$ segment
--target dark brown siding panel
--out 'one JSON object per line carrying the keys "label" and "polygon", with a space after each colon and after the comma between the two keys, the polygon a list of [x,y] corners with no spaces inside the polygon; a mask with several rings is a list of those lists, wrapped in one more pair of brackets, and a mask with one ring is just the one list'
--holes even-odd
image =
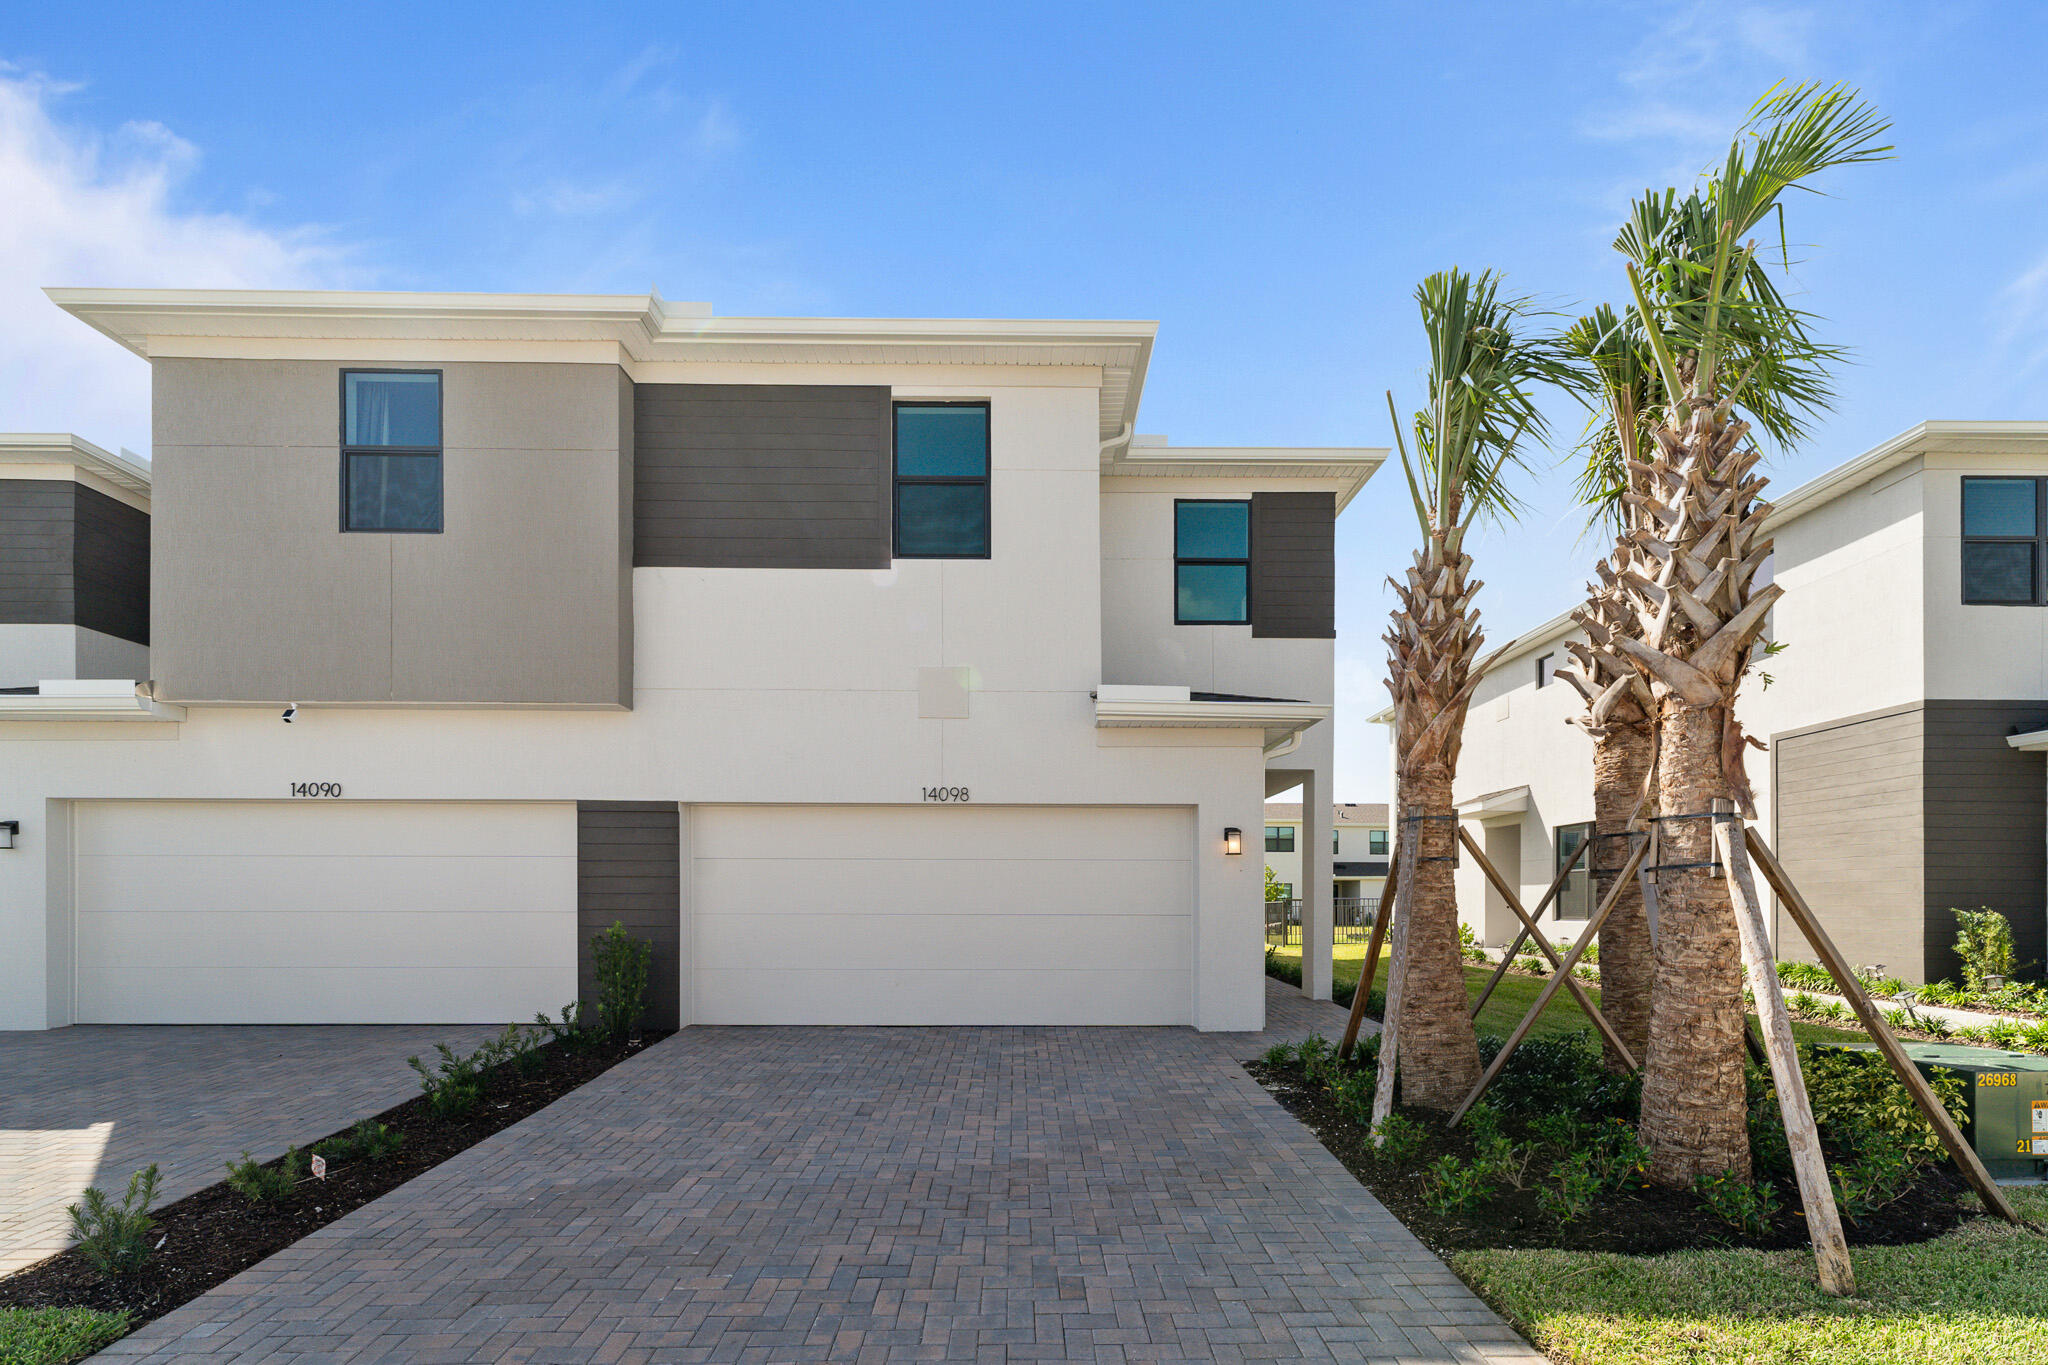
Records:
{"label": "dark brown siding panel", "polygon": [[[1884,964],[1888,972],[1918,980],[1926,969],[1920,830],[1923,799],[1923,712],[1916,706],[1777,738],[1774,743],[1775,846],[1788,872],[1838,946],[1855,964]],[[1783,911],[1778,912],[1779,956],[1787,960],[1815,961],[1815,955]]]}
{"label": "dark brown siding panel", "polygon": [[1334,548],[1335,496],[1331,493],[1256,493],[1252,496],[1250,589],[1253,635],[1257,637],[1334,638]]}
{"label": "dark brown siding panel", "polygon": [[635,508],[634,564],[641,567],[887,568],[891,555],[890,390],[884,386],[638,384],[634,391]]}
{"label": "dark brown siding panel", "polygon": [[680,1026],[680,826],[678,805],[659,802],[578,802],[578,993],[586,1000],[596,999],[596,975],[591,940],[617,922],[653,945],[644,1028],[673,1029]]}
{"label": "dark brown siding panel", "polygon": [[150,565],[150,523],[148,514],[87,487],[74,484],[76,501],[74,559],[76,624],[136,643],[148,644]]}
{"label": "dark brown siding panel", "polygon": [[72,624],[75,620],[74,532],[76,484],[66,480],[9,480],[0,480],[0,624]]}
{"label": "dark brown siding panel", "polygon": [[2019,962],[2038,964],[2048,957],[2048,768],[2041,754],[2013,750],[2005,741],[2014,730],[2048,729],[2048,703],[2037,701],[1965,701],[1929,699],[1926,703],[1925,952],[1929,976],[1959,979],[1952,910],[1988,907],[2005,913],[2012,922]]}

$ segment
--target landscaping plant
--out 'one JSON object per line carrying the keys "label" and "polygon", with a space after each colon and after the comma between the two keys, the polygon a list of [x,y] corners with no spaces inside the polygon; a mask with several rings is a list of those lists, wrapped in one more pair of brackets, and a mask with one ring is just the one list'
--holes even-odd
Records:
{"label": "landscaping plant", "polygon": [[396,1153],[405,1141],[405,1133],[373,1119],[362,1119],[347,1134],[325,1140],[314,1147],[314,1152],[330,1162],[381,1161]]}
{"label": "landscaping plant", "polygon": [[254,1203],[271,1202],[288,1194],[305,1175],[306,1161],[296,1146],[290,1148],[273,1168],[253,1160],[246,1149],[240,1162],[227,1162],[227,1184],[237,1193]]}
{"label": "landscaping plant", "polygon": [[640,1028],[652,951],[650,943],[632,935],[617,921],[592,941],[598,989],[597,1010],[599,1028],[607,1039],[616,1044],[625,1042]]}
{"label": "landscaping plant", "polygon": [[91,1186],[84,1192],[81,1203],[68,1206],[72,1235],[79,1251],[102,1277],[128,1276],[141,1268],[150,1254],[148,1235],[156,1225],[148,1214],[159,1187],[159,1168],[153,1163],[131,1175],[122,1203],[115,1205],[100,1189]]}
{"label": "landscaping plant", "polygon": [[1729,1225],[1751,1235],[1760,1235],[1770,1226],[1783,1204],[1777,1190],[1768,1182],[1752,1182],[1732,1171],[1716,1176],[1699,1176],[1692,1184],[1703,1205]]}
{"label": "landscaping plant", "polygon": [[440,1060],[438,1067],[431,1069],[416,1056],[408,1057],[408,1063],[420,1077],[421,1088],[435,1113],[443,1118],[457,1118],[469,1113],[481,1099],[485,1088],[485,1072],[496,1062],[491,1046],[487,1044],[470,1054],[457,1054],[447,1043],[437,1043],[435,1047]]}
{"label": "landscaping plant", "polygon": [[1397,768],[1396,816],[1403,833],[1402,949],[1398,1037],[1405,1103],[1443,1111],[1456,1105],[1479,1079],[1478,1043],[1467,1012],[1452,861],[1458,825],[1451,798],[1469,700],[1484,670],[1468,534],[1479,516],[1505,518],[1517,506],[1507,484],[1523,439],[1540,440],[1547,428],[1536,397],[1545,384],[1577,382],[1555,339],[1531,334],[1531,302],[1502,296],[1499,277],[1453,269],[1427,277],[1415,291],[1430,348],[1427,403],[1411,418],[1412,451],[1395,414],[1395,437],[1422,542],[1404,579],[1393,584],[1398,600],[1387,635]]}
{"label": "landscaping plant", "polygon": [[1974,994],[1987,991],[1986,977],[2011,977],[2017,966],[2011,923],[2004,914],[1985,907],[1975,911],[1950,909],[1960,933],[1953,947],[1958,956],[1967,989]]}
{"label": "landscaping plant", "polygon": [[1661,819],[1660,927],[1642,1100],[1642,1131],[1659,1184],[1684,1187],[1703,1177],[1746,1187],[1750,1157],[1745,1122],[1742,974],[1739,938],[1725,885],[1713,868],[1713,823],[1703,816],[1722,800],[1749,816],[1755,809],[1742,759],[1748,742],[1736,718],[1735,702],[1772,604],[1785,590],[1758,575],[1771,554],[1752,426],[1787,446],[1802,434],[1804,417],[1826,409],[1837,349],[1812,339],[1807,316],[1786,302],[1753,234],[1781,212],[1784,196],[1830,168],[1878,159],[1890,150],[1878,142],[1888,125],[1848,88],[1807,85],[1775,91],[1757,105],[1722,162],[1689,191],[1651,191],[1637,200],[1616,242],[1655,375],[1639,488],[1626,497],[1644,514],[1631,539],[1631,566],[1615,575],[1618,600],[1647,624],[1642,633],[1614,637],[1615,648],[1651,687],[1658,735],[1656,809]]}

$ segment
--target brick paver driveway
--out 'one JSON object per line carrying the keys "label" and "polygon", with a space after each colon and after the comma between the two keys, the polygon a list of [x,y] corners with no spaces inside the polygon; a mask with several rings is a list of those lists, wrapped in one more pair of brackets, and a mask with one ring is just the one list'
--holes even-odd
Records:
{"label": "brick paver driveway", "polygon": [[416,1094],[416,1079],[404,1060],[442,1041],[468,1046],[493,1031],[471,1026],[81,1026],[48,1032],[0,1034],[0,1275],[48,1256],[68,1243],[66,1208],[95,1182],[117,1195],[132,1172],[154,1161],[160,1166],[162,1204],[222,1179],[224,1162],[246,1150],[265,1160]]}
{"label": "brick paver driveway", "polygon": [[[1270,1359],[1541,1362],[1237,1067],[1264,1039],[1167,1029],[698,1029],[673,1037],[559,1102],[153,1324],[105,1354],[163,1361],[1129,1361]],[[1285,1031],[1341,1027],[1341,1015],[1289,993]]]}

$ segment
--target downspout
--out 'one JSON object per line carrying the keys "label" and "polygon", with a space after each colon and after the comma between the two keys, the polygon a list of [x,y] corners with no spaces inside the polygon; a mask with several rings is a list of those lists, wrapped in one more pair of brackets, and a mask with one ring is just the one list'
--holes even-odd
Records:
{"label": "downspout", "polygon": [[1305,727],[1294,731],[1285,738],[1271,745],[1265,746],[1263,750],[1264,757],[1269,760],[1291,754],[1299,745],[1305,732]]}
{"label": "downspout", "polygon": [[1132,439],[1134,431],[1134,422],[1126,422],[1120,432],[1116,435],[1100,442],[1099,451],[1099,458],[1104,459],[1108,458],[1111,448],[1116,446],[1125,445]]}

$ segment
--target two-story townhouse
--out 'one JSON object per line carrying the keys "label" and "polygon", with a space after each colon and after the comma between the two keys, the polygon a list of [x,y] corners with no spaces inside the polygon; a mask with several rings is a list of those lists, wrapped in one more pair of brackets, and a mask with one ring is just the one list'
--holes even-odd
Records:
{"label": "two-story townhouse", "polygon": [[[1768,523],[1776,543],[1769,571],[1784,589],[1766,631],[1781,650],[1757,661],[1738,708],[1743,728],[1769,746],[1748,759],[1761,830],[1849,957],[1916,981],[1955,975],[1953,908],[1993,907],[2012,917],[2022,961],[2048,958],[2048,599],[2048,421],[1927,421],[1777,499]],[[1475,691],[1456,790],[1461,813],[1492,860],[1532,905],[1591,827],[1591,742],[1568,721],[1582,709],[1576,691],[1553,676],[1580,635],[1567,613],[1517,638]],[[1469,858],[1457,874],[1466,919],[1487,944],[1505,944],[1519,926]],[[1565,937],[1592,912],[1592,888],[1574,874],[1558,914]],[[1812,960],[1807,944],[1781,915],[1775,928],[1782,957]]]}
{"label": "two-story townhouse", "polygon": [[588,939],[617,919],[654,944],[652,1023],[1146,1023],[1248,1030],[1263,1021],[1258,813],[1268,793],[1329,789],[1335,520],[1384,451],[1179,448],[1132,435],[1156,328],[1143,322],[729,318],[651,297],[53,289],[55,302],[151,364],[153,401],[147,659],[80,699],[59,678],[0,699],[0,815],[19,827],[0,859],[0,1025],[32,1029],[76,1022],[497,1021],[557,1009],[589,981]]}
{"label": "two-story townhouse", "polygon": [[[1329,826],[1332,867],[1332,894],[1339,923],[1358,923],[1376,909],[1390,854],[1390,837],[1385,803],[1338,803],[1331,808]],[[1292,900],[1304,892],[1302,810],[1300,803],[1268,802],[1265,807],[1264,841],[1267,865]]]}

